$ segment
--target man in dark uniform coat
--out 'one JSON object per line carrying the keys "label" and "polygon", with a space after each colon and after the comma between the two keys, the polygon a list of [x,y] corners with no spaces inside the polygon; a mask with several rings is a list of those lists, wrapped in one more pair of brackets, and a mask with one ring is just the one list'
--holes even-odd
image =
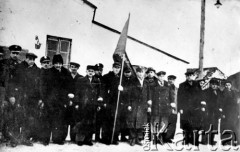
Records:
{"label": "man in dark uniform coat", "polygon": [[76,139],[75,139],[78,145],[80,146],[84,144],[89,145],[93,145],[92,140],[92,136],[95,131],[96,111],[97,104],[98,100],[102,100],[102,97],[100,97],[100,80],[95,77],[94,76],[94,72],[95,66],[89,66],[91,65],[87,66],[87,74],[85,77],[81,78],[78,79],[76,87],[77,87],[76,94],[76,99],[79,104],[81,114],[81,118],[80,120],[75,127],[76,135]]}
{"label": "man in dark uniform coat", "polygon": [[50,103],[47,101],[48,87],[48,83],[50,63],[50,57],[46,56],[42,56],[40,60],[41,65],[40,74],[40,98],[42,101],[42,103],[39,103],[39,117],[38,121],[40,125],[41,124],[39,127],[39,132],[41,132],[41,134],[38,134],[38,137],[40,141],[43,145],[48,145],[50,140],[51,131],[49,119],[49,111],[48,113],[49,108],[47,103]]}
{"label": "man in dark uniform coat", "polygon": [[176,76],[172,75],[169,75],[168,78],[168,85],[170,93],[169,98],[171,108],[171,112],[168,118],[168,125],[166,129],[163,133],[162,135],[163,139],[163,142],[171,142],[171,141],[174,137],[176,129],[177,117],[177,111],[176,107],[177,103],[177,92],[178,88],[176,87],[174,83],[176,79]]}
{"label": "man in dark uniform coat", "polygon": [[158,83],[158,79],[156,77],[156,72],[153,68],[149,67],[146,72],[147,76],[145,79],[146,83],[147,81],[148,87],[148,100],[147,102],[149,106],[148,109],[148,121],[150,124],[151,120],[151,113],[152,109],[151,109],[153,97],[154,92],[155,88],[156,87]]}
{"label": "man in dark uniform coat", "polygon": [[70,71],[69,75],[68,90],[69,103],[67,104],[66,115],[67,125],[70,125],[70,137],[71,141],[75,142],[75,137],[76,135],[73,130],[73,129],[76,124],[77,120],[75,118],[77,114],[77,110],[75,108],[74,99],[75,101],[76,89],[77,85],[76,85],[79,78],[80,78],[84,77],[77,72],[80,67],[80,64],[74,62],[70,62]]}
{"label": "man in dark uniform coat", "polygon": [[[166,81],[163,79],[166,73],[167,72],[161,71],[157,73],[158,80],[156,85],[155,85],[153,94],[152,95],[152,103],[151,110],[152,108],[151,115],[151,123],[152,129],[155,133],[165,129],[168,125],[168,118],[171,112],[170,101],[170,90],[168,85]],[[160,142],[162,143],[163,141],[161,135],[160,138]]]}
{"label": "man in dark uniform coat", "polygon": [[[102,134],[103,142],[106,144],[111,144],[111,140],[114,122],[114,118],[116,109],[118,93],[118,89],[120,81],[120,72],[121,64],[117,62],[115,62],[112,67],[113,71],[111,71],[103,76],[102,81],[102,92],[104,96],[104,100],[106,103],[106,112],[107,114],[104,120],[103,121],[103,130]],[[118,112],[118,117],[116,123],[115,131],[114,136],[115,134],[113,144],[118,144],[118,137],[120,129],[119,118],[119,109]]]}
{"label": "man in dark uniform coat", "polygon": [[53,143],[60,144],[60,145],[64,144],[64,141],[66,137],[67,131],[67,127],[65,118],[65,114],[68,98],[67,100],[68,92],[68,82],[69,71],[65,68],[63,66],[63,60],[62,55],[58,54],[53,56],[53,60],[52,61],[53,67],[49,69],[49,73],[48,86],[47,91],[48,89],[47,100],[45,100],[49,103],[46,103],[49,108],[49,120],[52,133],[52,139]]}
{"label": "man in dark uniform coat", "polygon": [[197,82],[194,81],[194,73],[192,72],[187,72],[185,73],[186,77],[186,81],[180,84],[179,87],[177,95],[177,97],[178,103],[177,101],[178,106],[178,110],[181,114],[180,121],[180,125],[184,132],[184,140],[185,144],[189,144],[189,143],[193,144],[194,143],[193,130],[193,126],[195,122],[195,116],[197,115],[195,111],[199,106],[194,102],[197,100],[195,100],[197,89]]}
{"label": "man in dark uniform coat", "polygon": [[[209,131],[210,125],[212,125],[213,130],[218,130],[218,119],[219,119],[221,114],[219,110],[221,101],[222,99],[222,92],[219,88],[219,81],[217,79],[213,78],[210,81],[210,89],[209,87],[206,91],[206,106],[207,116],[208,124],[205,125],[208,125],[203,128],[208,128]],[[211,137],[210,135],[210,141],[207,142],[212,145],[214,145],[215,144],[214,139],[214,135],[213,133]]]}
{"label": "man in dark uniform coat", "polygon": [[128,134],[129,130],[127,128],[126,119],[128,115],[128,111],[132,108],[128,107],[131,106],[131,95],[133,90],[134,84],[133,86],[134,79],[136,79],[132,74],[131,68],[130,68],[126,66],[124,69],[123,73],[122,84],[123,90],[120,95],[119,109],[120,125],[121,141],[127,141],[126,136]]}
{"label": "man in dark uniform coat", "polygon": [[[223,99],[221,105],[222,110],[222,114],[223,116],[221,120],[221,132],[222,134],[224,130],[229,130],[233,131],[233,141],[239,141],[238,131],[240,126],[238,124],[238,120],[237,122],[240,113],[239,110],[239,105],[238,101],[239,95],[238,97],[237,91],[232,89],[232,82],[230,81],[226,81],[225,84],[225,88],[223,91]],[[225,137],[225,139],[231,135],[228,134],[226,134],[222,136],[223,140]],[[226,142],[221,143],[223,144],[226,144],[230,141]],[[234,143],[234,145],[238,144],[240,143]]]}
{"label": "man in dark uniform coat", "polygon": [[23,98],[22,103],[19,103],[23,106],[24,110],[24,116],[25,122],[22,129],[23,137],[30,140],[31,136],[34,140],[37,140],[38,128],[39,125],[37,121],[38,121],[38,113],[39,115],[38,106],[39,102],[41,102],[40,99],[39,81],[40,69],[36,66],[35,61],[37,57],[35,54],[31,53],[27,53],[26,55],[26,59],[21,63],[19,65],[17,69],[17,71],[19,71],[20,80],[20,85],[22,88]]}
{"label": "man in dark uniform coat", "polygon": [[[103,118],[104,120],[107,114],[106,111],[106,107],[105,107],[106,105],[105,101],[101,101],[103,102],[98,102],[97,112],[96,117],[96,128],[95,137],[95,141],[101,141],[100,136],[102,137],[101,134],[101,130],[103,126]],[[102,89],[102,83],[103,75],[102,77],[103,67],[104,67],[102,63],[99,63],[95,65],[95,77],[97,77],[99,79],[101,87]]]}
{"label": "man in dark uniform coat", "polygon": [[22,98],[21,91],[22,91],[19,85],[19,81],[21,80],[19,77],[19,71],[16,70],[18,65],[19,65],[21,61],[20,61],[19,57],[20,57],[19,53],[20,53],[22,49],[20,46],[16,45],[12,45],[9,47],[10,53],[10,58],[6,59],[3,60],[4,65],[7,67],[7,72],[8,77],[7,78],[7,82],[5,83],[6,87],[6,93],[7,99],[11,98],[15,98],[17,103],[20,103]]}
{"label": "man in dark uniform coat", "polygon": [[130,104],[128,107],[127,122],[127,126],[129,129],[129,141],[131,146],[136,145],[134,144],[141,145],[142,145],[140,141],[141,140],[143,139],[143,126],[147,124],[147,115],[148,103],[147,105],[148,97],[148,85],[145,79],[144,78],[145,72],[143,68],[138,67],[136,70],[136,72],[137,78],[133,79],[132,86],[133,84],[133,87],[130,93],[131,101],[130,99]]}
{"label": "man in dark uniform coat", "polygon": [[[6,101],[13,100],[16,102],[16,105],[20,105],[19,104],[22,98],[22,90],[19,84],[19,71],[16,70],[21,61],[19,59],[20,55],[18,54],[20,53],[22,49],[20,46],[16,45],[11,45],[9,48],[10,54],[10,58],[1,60],[0,63],[1,74],[0,80],[1,84],[0,85],[4,86],[4,89],[2,93],[1,91],[2,97],[6,99]],[[3,134],[7,134],[6,133],[3,129]]]}

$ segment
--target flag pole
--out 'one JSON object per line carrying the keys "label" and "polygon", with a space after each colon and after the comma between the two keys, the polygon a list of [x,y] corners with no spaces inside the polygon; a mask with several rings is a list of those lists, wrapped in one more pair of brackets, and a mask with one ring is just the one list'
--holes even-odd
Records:
{"label": "flag pole", "polygon": [[[118,108],[120,96],[120,90],[118,90],[117,104],[116,107],[114,121],[113,130],[112,134],[111,143],[113,143],[114,136],[115,132],[116,122],[118,112]],[[125,58],[125,54],[121,54],[123,55],[121,68],[120,81],[119,85],[121,85],[122,81],[123,70]]]}

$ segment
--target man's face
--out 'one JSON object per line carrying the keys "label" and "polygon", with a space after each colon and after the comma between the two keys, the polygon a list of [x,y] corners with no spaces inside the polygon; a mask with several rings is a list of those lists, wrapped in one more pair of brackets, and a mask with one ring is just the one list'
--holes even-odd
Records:
{"label": "man's face", "polygon": [[143,79],[144,77],[144,72],[142,71],[137,72],[136,74],[138,78]]}
{"label": "man's face", "polygon": [[225,86],[228,90],[230,90],[232,86],[231,83],[226,83]]}
{"label": "man's face", "polygon": [[164,81],[164,79],[165,75],[162,74],[158,76],[158,78],[160,81]]}
{"label": "man's face", "polygon": [[203,88],[205,83],[205,81],[200,81],[199,84],[201,88]]}
{"label": "man's face", "polygon": [[149,78],[153,78],[155,74],[155,72],[153,71],[149,71],[148,76]]}
{"label": "man's face", "polygon": [[124,76],[128,78],[131,77],[131,71],[127,72],[124,72]]}
{"label": "man's face", "polygon": [[168,79],[168,83],[172,85],[173,84],[175,83],[175,79]]}
{"label": "man's face", "polygon": [[88,69],[86,72],[89,77],[93,77],[95,75],[95,71],[92,69]]}
{"label": "man's face", "polygon": [[10,56],[12,59],[17,60],[19,57],[20,56],[18,51],[11,51]]}
{"label": "man's face", "polygon": [[58,62],[54,64],[54,67],[58,70],[60,71],[63,65],[64,64]]}
{"label": "man's face", "polygon": [[214,90],[217,90],[218,89],[218,85],[216,84],[211,84],[211,88]]}
{"label": "man's face", "polygon": [[43,69],[47,69],[50,68],[50,62],[48,61],[44,61],[46,62],[42,62],[41,65]]}
{"label": "man's face", "polygon": [[77,74],[77,70],[80,68],[78,68],[74,65],[70,65],[70,69],[71,73],[76,74]]}
{"label": "man's face", "polygon": [[195,76],[192,74],[186,76],[187,81],[193,81]]}
{"label": "man's face", "polygon": [[112,68],[115,75],[119,74],[120,70],[120,66],[115,66]]}
{"label": "man's face", "polygon": [[35,61],[35,59],[30,57],[31,58],[26,58],[26,61],[30,67],[31,66],[34,65]]}
{"label": "man's face", "polygon": [[95,71],[95,73],[97,76],[101,76],[103,71],[103,69],[99,69]]}

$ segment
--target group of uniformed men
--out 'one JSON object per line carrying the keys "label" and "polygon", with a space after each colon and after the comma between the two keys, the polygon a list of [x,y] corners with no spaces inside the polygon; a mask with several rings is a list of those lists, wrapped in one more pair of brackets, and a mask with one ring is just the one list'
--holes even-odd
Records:
{"label": "group of uniformed men", "polygon": [[[1,58],[0,65],[1,74],[0,77],[0,96],[1,110],[0,125],[1,139],[6,141],[8,145],[14,147],[20,144],[31,146],[33,141],[39,141],[45,145],[49,144],[51,138],[52,142],[58,144],[63,144],[68,134],[68,126],[70,126],[70,135],[71,141],[79,145],[93,145],[92,138],[95,133],[95,141],[107,144],[118,144],[119,140],[128,142],[132,146],[136,144],[141,145],[144,138],[144,125],[151,124],[151,132],[157,132],[161,131],[158,137],[160,143],[171,142],[174,136],[177,118],[176,113],[178,110],[181,114],[181,127],[184,131],[184,140],[186,144],[199,144],[193,137],[193,130],[207,130],[211,123],[215,129],[218,123],[217,120],[221,116],[223,121],[222,125],[224,129],[231,129],[234,133],[238,133],[239,121],[239,109],[238,94],[235,90],[231,89],[231,82],[226,82],[226,88],[222,91],[218,89],[219,84],[217,80],[211,80],[209,89],[204,90],[202,85],[204,80],[194,81],[194,73],[190,72],[185,73],[187,80],[179,85],[179,89],[173,84],[177,76],[171,75],[168,76],[168,81],[163,80],[166,74],[164,71],[157,72],[152,68],[145,69],[141,67],[136,68],[136,77],[130,67],[124,67],[122,81],[120,85],[121,69],[121,63],[115,62],[112,67],[112,71],[102,76],[103,68],[103,64],[88,65],[86,69],[86,76],[82,76],[77,72],[80,67],[79,63],[70,62],[69,70],[63,67],[63,57],[59,54],[54,55],[52,61],[47,56],[40,59],[41,65],[41,69],[37,67],[35,63],[36,55],[32,53],[27,53],[25,61],[19,62],[19,54],[22,49],[17,45],[13,45],[9,47],[10,53],[10,58],[6,59]],[[213,144],[214,135],[211,139],[210,144]],[[114,136],[112,141],[113,127],[114,129]],[[120,99],[117,98],[120,91]],[[202,143],[206,142],[203,137]],[[117,110],[117,101],[119,101]]]}

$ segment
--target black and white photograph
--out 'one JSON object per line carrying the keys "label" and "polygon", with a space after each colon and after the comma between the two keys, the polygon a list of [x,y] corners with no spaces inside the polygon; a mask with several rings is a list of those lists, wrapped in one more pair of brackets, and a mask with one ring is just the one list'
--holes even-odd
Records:
{"label": "black and white photograph", "polygon": [[128,151],[132,152],[169,151],[240,152],[240,147],[240,0],[0,0],[0,152],[113,152]]}

